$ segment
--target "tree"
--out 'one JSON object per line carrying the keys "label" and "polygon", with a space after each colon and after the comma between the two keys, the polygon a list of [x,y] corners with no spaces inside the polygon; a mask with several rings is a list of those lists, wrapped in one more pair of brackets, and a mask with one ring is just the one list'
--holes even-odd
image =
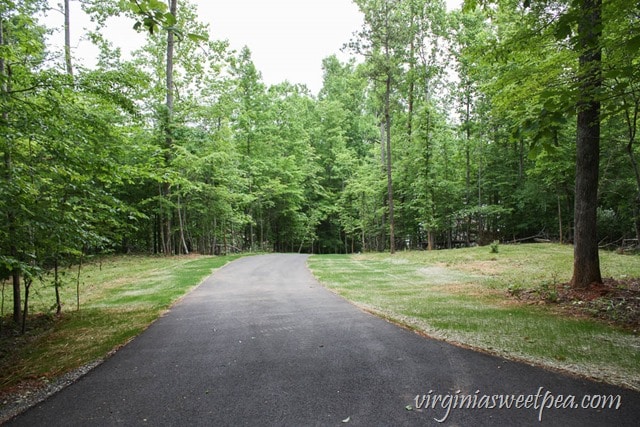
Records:
{"label": "tree", "polygon": [[[602,281],[599,265],[597,230],[597,218],[599,173],[601,88],[602,84],[602,5],[600,0],[575,0],[566,6],[560,2],[525,2],[522,7],[500,2],[499,12],[520,23],[520,28],[514,28],[512,23],[500,24],[500,13],[497,19],[501,40],[494,43],[498,46],[496,54],[519,58],[517,62],[522,68],[510,67],[507,62],[503,75],[521,76],[522,69],[533,65],[535,73],[545,79],[555,76],[550,65],[554,64],[563,86],[547,83],[548,89],[537,86],[537,105],[529,102],[522,105],[526,108],[534,108],[521,116],[516,125],[519,129],[531,129],[534,142],[546,138],[554,133],[572,105],[576,111],[576,177],[574,217],[574,262],[572,286],[582,288]],[[503,95],[526,94],[517,87],[512,87],[502,91]],[[574,73],[577,84],[573,85],[567,77],[567,69]],[[530,51],[535,59],[519,56],[525,51]],[[474,9],[476,2],[466,1],[466,9]],[[547,56],[539,56],[542,51],[549,52]],[[542,43],[532,44],[532,40],[538,40]],[[545,68],[551,72],[543,75]],[[574,35],[574,28],[577,24],[577,31]]]}
{"label": "tree", "polygon": [[599,260],[597,233],[597,212],[598,200],[601,105],[599,92],[602,85],[602,48],[601,44],[602,30],[602,0],[580,0],[577,4],[578,22],[577,45],[579,52],[579,96],[577,106],[577,141],[575,206],[574,263],[573,276],[570,283],[576,288],[585,288],[594,283],[602,283]]}
{"label": "tree", "polygon": [[[16,224],[16,215],[14,207],[10,202],[6,210],[6,221],[7,225],[5,238],[9,240],[9,258],[4,259],[4,266],[3,270],[7,270],[12,279],[13,289],[13,319],[16,324],[20,321],[21,313],[21,301],[20,268],[18,260],[17,235]],[[10,192],[14,184],[13,145],[11,139],[11,135],[7,135],[4,151],[4,174],[5,186]],[[8,98],[11,90],[11,71],[8,61],[3,52],[0,56],[0,88],[3,101]],[[7,40],[8,32],[5,15],[9,12],[3,9],[0,15],[0,46],[5,53],[9,44]],[[9,127],[9,106],[3,102],[1,115],[2,127],[6,129]]]}
{"label": "tree", "polygon": [[24,200],[25,196],[24,187],[28,184],[21,174],[21,157],[24,140],[22,127],[26,125],[23,119],[24,109],[20,107],[20,96],[26,96],[36,90],[42,82],[32,72],[43,61],[43,28],[37,25],[33,16],[43,6],[40,1],[21,1],[15,3],[11,2],[0,4],[0,127],[3,137],[0,149],[3,153],[2,176],[3,180],[0,188],[2,212],[6,215],[2,230],[2,253],[8,254],[1,257],[3,275],[11,276],[13,288],[13,321],[18,324],[21,319],[21,277],[29,274],[28,253],[29,241],[24,229],[26,225],[25,218],[28,214],[28,207]]}
{"label": "tree", "polygon": [[[411,0],[409,4],[410,32],[410,48],[409,69],[406,74],[407,124],[407,144],[421,148],[408,159],[407,168],[417,167],[415,187],[420,187],[413,199],[415,203],[408,202],[410,215],[405,215],[412,229],[427,233],[419,238],[422,242],[426,236],[427,249],[433,249],[435,245],[436,216],[435,211],[436,162],[433,162],[435,139],[446,134],[445,127],[435,129],[439,118],[439,106],[436,98],[444,80],[445,60],[441,47],[445,45],[444,35],[447,22],[444,3],[440,1]],[[407,230],[405,234],[409,235],[417,233]],[[419,224],[415,224],[415,218],[420,217]]]}
{"label": "tree", "polygon": [[379,161],[380,155],[372,152],[372,146],[379,147],[379,130],[368,101],[368,79],[362,71],[363,65],[356,66],[354,59],[342,64],[335,55],[323,59],[323,84],[316,107],[316,124],[311,135],[311,142],[317,154],[317,161],[322,167],[320,186],[312,202],[316,207],[321,219],[317,229],[318,239],[317,249],[322,252],[345,252],[378,248],[372,242],[381,230],[374,226],[374,213],[366,209],[373,207],[377,212],[378,182],[371,188],[371,182],[364,183],[365,168],[376,165],[371,173],[377,176],[382,172]]}
{"label": "tree", "polygon": [[474,196],[473,177],[480,175],[480,166],[475,171],[473,162],[474,158],[478,163],[484,158],[477,153],[473,154],[481,139],[480,133],[482,129],[481,124],[487,117],[486,110],[482,110],[482,92],[478,89],[484,80],[486,74],[482,72],[482,61],[478,59],[483,57],[487,52],[482,52],[490,33],[483,14],[478,10],[463,12],[453,12],[451,19],[453,34],[450,52],[456,63],[456,70],[459,80],[454,86],[453,94],[460,118],[460,124],[459,129],[462,146],[461,153],[464,159],[464,202],[455,216],[457,220],[463,221],[464,227],[463,239],[466,246],[470,245],[476,238],[471,231],[473,218],[469,211],[475,206],[481,205],[482,201]]}
{"label": "tree", "polygon": [[[247,192],[251,200],[247,205],[245,214],[250,218],[245,235],[245,247],[254,250],[257,239],[262,250],[264,242],[263,235],[264,225],[260,219],[262,210],[263,198],[258,195],[263,170],[260,166],[264,148],[263,132],[265,108],[267,108],[266,89],[261,75],[254,65],[249,48],[244,47],[237,57],[233,59],[230,68],[234,79],[233,83],[235,87],[232,95],[235,119],[233,123],[234,129],[234,135],[237,144],[236,151],[242,154],[242,168],[245,172],[248,186]],[[261,233],[256,240],[256,232],[254,228],[257,223]]]}
{"label": "tree", "polygon": [[[637,8],[633,3],[615,1],[603,3],[603,19],[606,24],[602,37],[603,48],[606,52],[606,60],[602,67],[603,77],[603,90],[611,94],[604,99],[602,116],[606,122],[608,134],[603,136],[603,141],[617,140],[622,143],[615,148],[623,148],[630,169],[627,173],[631,180],[631,188],[623,192],[629,195],[630,199],[626,210],[630,210],[633,232],[640,243],[640,167],[638,163],[638,149],[637,140],[638,120],[640,112],[640,75],[638,71],[640,58],[638,48],[640,44],[638,33],[640,25]],[[618,177],[618,182],[623,183],[626,177],[623,175]],[[628,169],[621,164],[619,170]]]}
{"label": "tree", "polygon": [[[174,52],[175,34],[172,28],[167,28],[166,61],[166,91],[165,116],[163,125],[165,134],[165,160],[168,165],[171,161],[174,141],[173,137],[174,115],[174,79],[173,75],[174,63]],[[172,237],[171,211],[167,212],[162,225],[163,233],[163,251],[166,255],[173,253],[174,243]],[[166,181],[162,183],[162,195],[168,199],[171,195],[171,186],[170,182]],[[170,0],[170,5],[169,12],[173,18],[174,23],[176,19],[177,5],[177,0]],[[180,226],[181,239],[181,243],[184,243],[184,236],[182,226]],[[186,251],[186,243],[184,246]]]}
{"label": "tree", "polygon": [[407,2],[403,0],[361,0],[356,2],[364,15],[365,25],[358,37],[351,45],[356,52],[365,56],[369,64],[369,72],[375,86],[379,88],[381,95],[381,142],[385,147],[383,155],[383,162],[387,177],[387,197],[389,224],[389,248],[391,253],[396,252],[393,185],[392,118],[392,93],[397,83],[396,78],[402,64],[406,63],[406,51],[410,44],[410,33],[407,29]]}

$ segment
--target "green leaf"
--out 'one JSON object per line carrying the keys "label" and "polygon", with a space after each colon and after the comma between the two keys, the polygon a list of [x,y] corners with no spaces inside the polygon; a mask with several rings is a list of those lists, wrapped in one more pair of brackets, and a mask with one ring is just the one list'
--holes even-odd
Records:
{"label": "green leaf", "polygon": [[572,34],[572,30],[571,23],[568,19],[563,19],[566,15],[559,19],[554,33],[556,40],[560,41],[564,40]]}
{"label": "green leaf", "polygon": [[464,12],[471,12],[475,10],[477,8],[478,4],[478,0],[465,0],[463,1],[462,10]]}
{"label": "green leaf", "polygon": [[[150,9],[157,10],[163,12],[167,10],[168,8],[167,4],[165,2],[157,0],[147,0],[146,2],[148,5]],[[143,4],[145,3],[143,0]]]}
{"label": "green leaf", "polygon": [[161,15],[165,26],[171,27],[175,25],[176,25],[177,21],[176,17],[172,14],[168,12],[163,15]]}
{"label": "green leaf", "polygon": [[191,41],[196,42],[204,41],[208,41],[208,37],[204,35],[202,35],[195,33],[188,33],[187,36]]}
{"label": "green leaf", "polygon": [[543,151],[541,146],[539,145],[541,144],[533,144],[530,148],[528,155],[529,160],[536,160],[536,159],[542,152]]}
{"label": "green leaf", "polygon": [[157,28],[157,24],[156,23],[153,19],[149,17],[145,17],[143,21],[143,25],[149,30],[150,34],[154,34],[155,29]]}
{"label": "green leaf", "polygon": [[640,51],[640,34],[633,36],[624,43],[627,49],[635,54],[639,49]]}

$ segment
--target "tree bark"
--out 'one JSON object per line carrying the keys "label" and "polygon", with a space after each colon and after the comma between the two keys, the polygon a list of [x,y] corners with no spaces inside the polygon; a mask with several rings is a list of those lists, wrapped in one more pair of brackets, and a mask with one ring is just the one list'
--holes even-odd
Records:
{"label": "tree bark", "polygon": [[395,231],[393,191],[392,176],[392,162],[391,139],[391,129],[390,106],[391,78],[389,74],[386,79],[385,102],[386,151],[387,190],[389,214],[389,228],[390,250],[391,255],[395,253]]}
{"label": "tree bark", "polygon": [[[28,313],[28,307],[30,292],[30,287],[33,280],[29,278],[25,278],[25,292],[24,305],[24,309],[22,313],[22,322],[21,333],[23,336],[26,332],[26,324]],[[17,320],[19,321],[15,323],[17,323],[21,320]],[[14,317],[15,319],[15,312]]]}
{"label": "tree bark", "polygon": [[[171,153],[173,146],[173,124],[174,102],[174,79],[173,81],[175,35],[173,29],[169,28],[167,34],[166,71],[166,99],[165,138],[165,161],[168,167],[171,161]],[[167,210],[167,216],[163,225],[164,233],[164,238],[163,245],[165,249],[165,255],[171,255],[174,251],[174,247],[171,226],[171,219],[173,215],[169,207]],[[162,183],[162,194],[168,200],[171,194],[171,186],[170,182],[166,181]],[[177,0],[170,0],[170,13],[176,18],[177,6]]]}
{"label": "tree bark", "polygon": [[182,247],[184,251],[184,254],[189,254],[188,246],[186,242],[184,230],[185,228],[183,217],[181,211],[182,210],[180,201],[180,197],[178,195],[178,204],[177,208],[178,216],[180,231],[180,239]]}
{"label": "tree bark", "polygon": [[557,208],[558,216],[559,236],[559,240],[560,244],[564,244],[563,233],[562,212],[560,196],[558,193],[557,198]]}
{"label": "tree bark", "polygon": [[575,288],[586,288],[595,283],[602,283],[599,259],[597,235],[597,213],[599,170],[600,118],[600,102],[598,98],[598,90],[602,84],[601,67],[601,13],[602,5],[601,0],[583,0],[578,26],[579,46],[581,50],[579,65],[579,77],[581,85],[580,96],[578,102],[576,175],[574,217],[575,221],[574,254],[574,265],[571,285]]}
{"label": "tree bark", "polygon": [[73,72],[71,50],[71,46],[70,23],[70,0],[64,0],[64,10],[65,20],[64,24],[65,40],[65,59],[66,71],[69,76],[73,76]]}
{"label": "tree bark", "polygon": [[56,315],[60,315],[62,311],[62,306],[60,292],[60,285],[61,287],[59,273],[58,259],[57,254],[54,260],[54,284],[56,303]]}

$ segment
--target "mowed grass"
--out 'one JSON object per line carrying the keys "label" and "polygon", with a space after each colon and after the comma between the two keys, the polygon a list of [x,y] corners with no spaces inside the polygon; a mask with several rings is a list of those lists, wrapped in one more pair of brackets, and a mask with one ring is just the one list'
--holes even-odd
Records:
{"label": "mowed grass", "polygon": [[[200,283],[206,276],[238,256],[220,257],[188,256],[177,257],[124,256],[112,257],[86,264],[82,269],[80,279],[80,307],[78,311],[76,287],[77,265],[64,271],[61,293],[63,304],[63,315],[55,321],[52,313],[55,296],[51,276],[33,284],[29,310],[34,316],[26,323],[30,329],[26,335],[18,337],[4,337],[0,343],[0,392],[26,381],[40,381],[55,377],[102,358],[137,335],[181,297]],[[7,328],[5,317],[3,328]]]}
{"label": "mowed grass", "polygon": [[[337,256],[314,256],[309,259],[309,267],[323,284],[354,303],[370,311],[433,337],[507,357],[567,371],[640,390],[640,337],[637,331],[629,331],[581,316],[568,315],[553,305],[526,304],[509,296],[509,289],[533,289],[568,282],[572,273],[573,247],[553,244],[533,244],[529,245],[501,245],[497,254],[484,247],[426,252],[400,252],[392,256],[388,254],[365,254]],[[602,276],[620,278],[640,277],[640,257],[601,252]]]}

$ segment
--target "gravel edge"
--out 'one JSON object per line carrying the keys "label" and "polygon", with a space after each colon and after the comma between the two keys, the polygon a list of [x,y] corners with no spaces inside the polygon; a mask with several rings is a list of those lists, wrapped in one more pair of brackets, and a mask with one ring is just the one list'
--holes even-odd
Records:
{"label": "gravel edge", "polygon": [[28,388],[25,390],[8,395],[0,402],[0,425],[10,420],[26,410],[35,406],[61,390],[74,383],[93,369],[103,363],[105,359],[99,359],[99,360],[89,363],[52,380],[45,384]]}

